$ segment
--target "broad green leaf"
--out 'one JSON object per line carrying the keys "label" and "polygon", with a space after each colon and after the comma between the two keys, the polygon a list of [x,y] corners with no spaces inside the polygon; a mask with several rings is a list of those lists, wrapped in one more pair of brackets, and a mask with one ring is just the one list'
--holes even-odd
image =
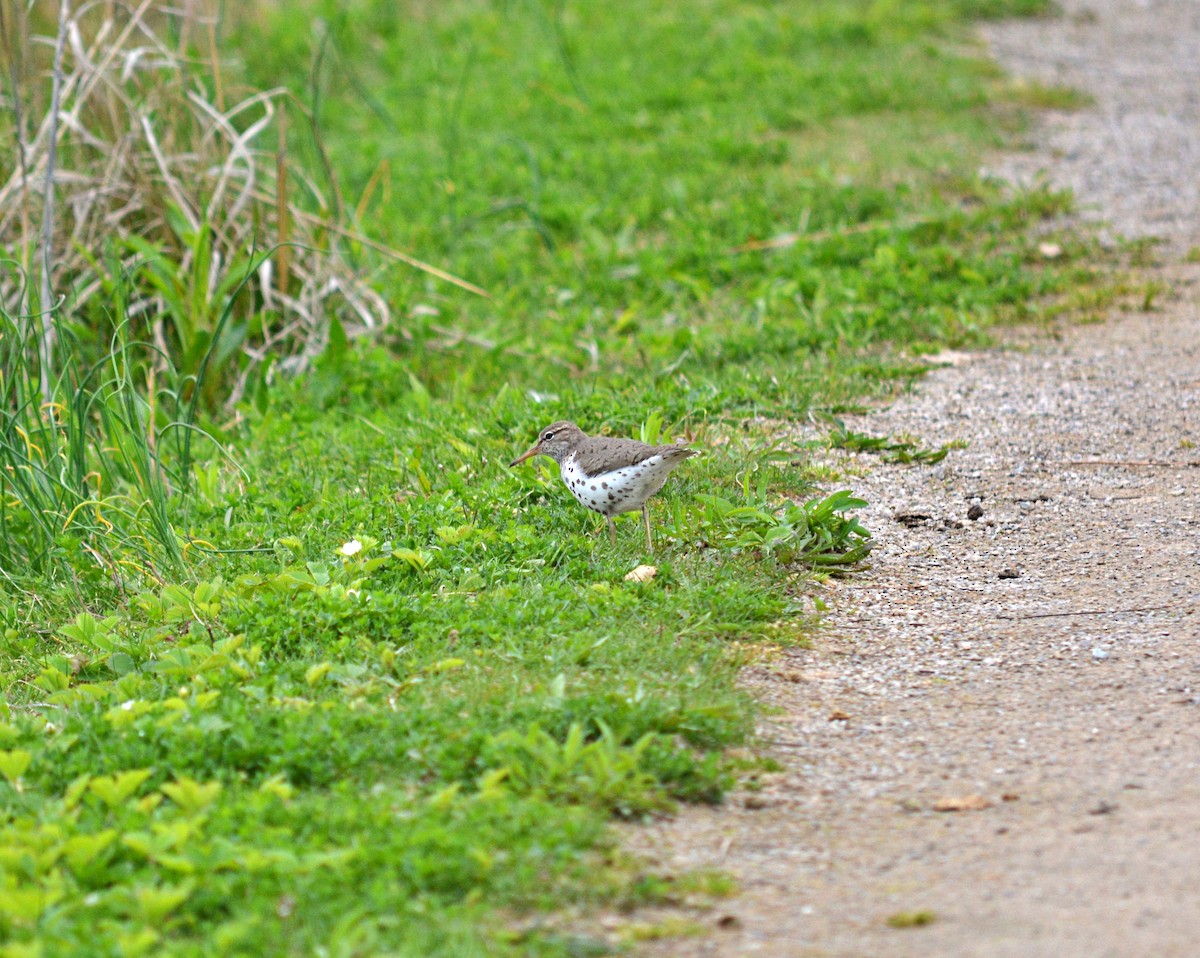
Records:
{"label": "broad green leaf", "polygon": [[30,765],[32,758],[32,754],[24,750],[17,749],[5,751],[0,749],[0,772],[10,784],[15,785]]}
{"label": "broad green leaf", "polygon": [[76,872],[93,861],[98,855],[114,843],[118,834],[115,829],[107,829],[94,834],[77,834],[68,839],[62,847],[62,855]]}
{"label": "broad green leaf", "polygon": [[173,783],[168,783],[161,786],[161,791],[190,815],[199,812],[216,800],[222,789],[221,781],[200,783],[186,776],[182,776]]}
{"label": "broad green leaf", "polygon": [[89,789],[108,805],[113,808],[123,805],[151,775],[151,769],[139,769],[120,772],[110,776],[99,776],[92,779],[89,784]]}
{"label": "broad green leaf", "polygon": [[194,889],[194,881],[185,881],[178,885],[138,886],[132,890],[143,920],[151,924],[159,922],[186,900]]}
{"label": "broad green leaf", "polygon": [[305,682],[310,686],[315,686],[332,670],[333,666],[331,662],[322,662],[311,666],[306,670],[305,677]]}

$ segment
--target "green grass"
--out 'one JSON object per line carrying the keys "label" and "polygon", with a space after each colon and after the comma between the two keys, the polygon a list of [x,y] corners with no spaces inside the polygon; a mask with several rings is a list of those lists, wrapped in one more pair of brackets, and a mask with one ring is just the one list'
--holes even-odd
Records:
{"label": "green grass", "polygon": [[1014,84],[1011,93],[1018,102],[1036,109],[1051,109],[1067,111],[1075,111],[1094,105],[1094,99],[1091,95],[1073,88],[1046,84],[1034,81]]}
{"label": "green grass", "polygon": [[[1016,122],[994,69],[959,53],[963,15],[1032,11],[1036,4],[624,0],[607,4],[461,3],[316,5],[316,15],[247,18],[227,38],[252,82],[288,82],[313,109],[322,144],[364,231],[487,287],[488,300],[394,269],[379,280],[402,321],[372,341],[348,346],[336,335],[309,377],[262,388],[231,422],[207,422],[229,455],[197,439],[189,483],[173,475],[170,508],[187,574],[147,561],[134,508],[123,541],[95,550],[102,523],[46,534],[44,571],[8,567],[0,621],[0,954],[570,955],[580,943],[527,918],[565,905],[670,900],[672,886],[615,849],[607,822],[720,799],[739,769],[724,750],[750,742],[756,706],[735,682],[738,665],[775,645],[804,641],[814,609],[810,576],[862,559],[866,543],[843,485],[810,458],[831,443],[924,461],[949,451],[851,433],[801,443],[790,426],[905,389],[926,350],[982,339],[995,321],[1040,315],[1049,296],[1087,281],[1077,240],[1047,264],[1029,227],[1065,208],[1064,196],[1007,195],[972,172]],[[620,520],[615,550],[546,465],[505,468],[546,423],[567,416],[593,431],[691,437],[706,454],[681,468],[654,504],[658,576],[645,584],[623,579],[645,556],[636,519]],[[144,410],[147,435],[170,428]],[[116,476],[114,496],[137,484]]]}

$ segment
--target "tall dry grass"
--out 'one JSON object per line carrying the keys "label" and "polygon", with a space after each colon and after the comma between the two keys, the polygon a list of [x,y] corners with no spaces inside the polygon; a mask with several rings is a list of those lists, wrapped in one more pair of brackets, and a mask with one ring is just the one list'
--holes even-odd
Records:
{"label": "tall dry grass", "polygon": [[134,337],[143,336],[186,377],[207,373],[207,399],[237,400],[259,364],[273,362],[299,369],[324,348],[333,321],[350,334],[380,328],[393,320],[386,300],[373,288],[374,273],[390,258],[481,293],[469,284],[360,235],[341,201],[328,162],[314,175],[293,161],[288,144],[296,136],[311,136],[320,156],[320,143],[302,105],[283,89],[245,90],[231,76],[218,50],[218,0],[188,0],[179,6],[153,0],[93,0],[79,4],[0,2],[0,35],[7,81],[0,102],[0,256],[0,307],[38,328],[43,398],[54,378],[56,327],[66,314],[73,323],[96,324],[117,281],[130,281],[135,294],[127,307]]}

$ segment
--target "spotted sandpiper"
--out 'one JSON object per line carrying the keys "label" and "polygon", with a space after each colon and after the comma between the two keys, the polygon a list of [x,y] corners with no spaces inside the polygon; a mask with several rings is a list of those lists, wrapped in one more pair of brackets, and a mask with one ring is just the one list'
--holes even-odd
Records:
{"label": "spotted sandpiper", "polygon": [[546,455],[559,463],[563,480],[576,499],[586,507],[606,517],[611,542],[615,545],[616,535],[612,516],[641,509],[644,523],[648,551],[653,549],[647,505],[647,500],[660,490],[671,470],[698,452],[679,445],[652,445],[629,439],[586,435],[577,425],[568,421],[559,421],[543,429],[533,447],[509,464],[515,466],[536,455]]}

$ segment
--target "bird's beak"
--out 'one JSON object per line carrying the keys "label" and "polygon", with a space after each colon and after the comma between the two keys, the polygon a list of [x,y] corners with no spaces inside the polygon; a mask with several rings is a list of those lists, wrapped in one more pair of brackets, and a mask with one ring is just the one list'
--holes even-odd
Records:
{"label": "bird's beak", "polygon": [[510,468],[518,465],[539,453],[540,449],[540,444],[536,444],[522,455],[510,463]]}

